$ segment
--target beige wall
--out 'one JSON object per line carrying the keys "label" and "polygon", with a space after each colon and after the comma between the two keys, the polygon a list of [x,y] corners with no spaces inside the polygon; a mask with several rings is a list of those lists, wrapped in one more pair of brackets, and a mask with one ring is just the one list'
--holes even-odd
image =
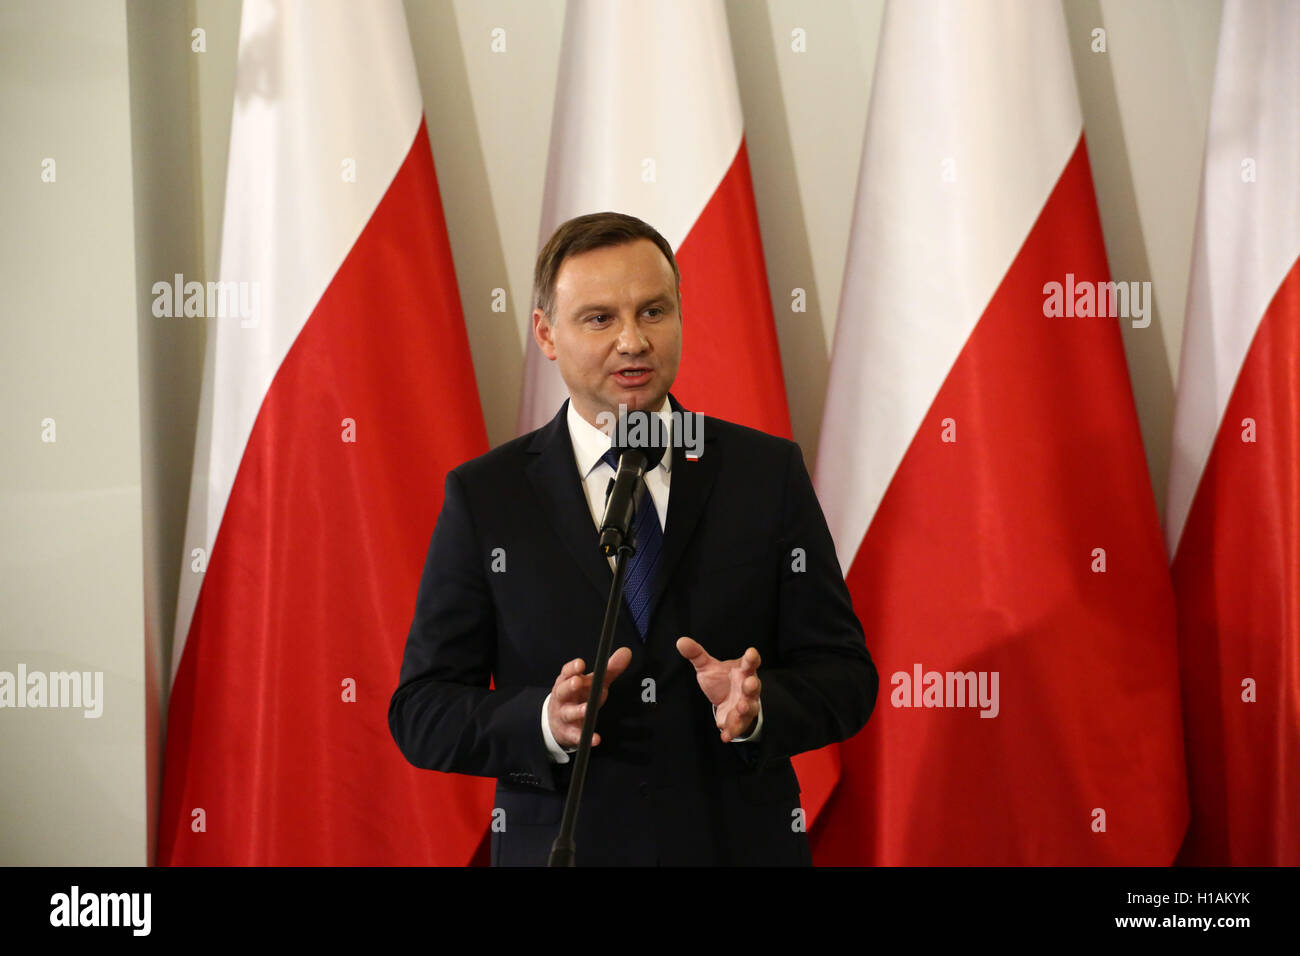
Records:
{"label": "beige wall", "polygon": [[[140,406],[126,16],[123,5],[44,1],[0,5],[0,218],[0,273],[5,300],[0,387],[0,670],[103,672],[102,716],[88,719],[77,709],[0,709],[0,864],[143,864],[146,860],[146,758]],[[42,161],[54,159],[54,182],[42,182]],[[43,441],[42,420],[54,419],[54,442]]]}
{"label": "beige wall", "polygon": [[[6,574],[1,585],[0,668],[103,668],[111,710],[97,723],[66,713],[0,712],[0,863],[141,863],[150,856],[161,739],[160,675],[168,672],[203,345],[203,325],[149,314],[149,285],[178,271],[201,280],[216,277],[240,5],[236,0],[61,2],[11,0],[0,8],[0,128],[5,128],[3,269],[10,298],[0,393],[6,400],[0,430],[12,464],[0,479],[0,540]],[[514,436],[564,0],[407,0],[406,6],[484,412],[493,445]],[[815,456],[883,0],[730,0],[727,6],[759,213],[796,440]],[[1115,278],[1153,282],[1155,318],[1146,330],[1123,330],[1157,502],[1163,505],[1175,378],[1221,0],[1065,0],[1103,229]],[[39,183],[40,157],[58,158],[58,184]],[[57,417],[58,443],[40,443],[39,420]],[[1099,25],[1107,30],[1108,52],[1091,53],[1088,36]],[[808,313],[789,312],[791,288],[808,291]],[[506,29],[507,53],[489,53],[489,30]],[[490,311],[491,289],[507,289],[509,312]],[[794,27],[807,31],[808,52],[789,50]],[[190,31],[203,28],[207,52],[192,53]]]}

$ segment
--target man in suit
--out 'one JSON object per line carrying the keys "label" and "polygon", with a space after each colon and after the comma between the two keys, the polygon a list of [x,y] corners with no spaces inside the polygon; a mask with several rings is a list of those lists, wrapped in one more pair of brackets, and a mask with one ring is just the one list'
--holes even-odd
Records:
{"label": "man in suit", "polygon": [[562,224],[539,255],[535,277],[534,340],[557,363],[570,395],[551,423],[450,471],[442,510],[433,534],[388,722],[405,758],[420,768],[497,777],[492,847],[493,865],[545,865],[558,828],[592,680],[589,672],[614,572],[596,543],[608,484],[614,473],[607,423],[623,409],[657,413],[674,432],[665,459],[646,474],[632,557],[605,683],[575,838],[578,865],[809,865],[811,861],[791,755],[847,738],[866,724],[879,683],[797,444],[706,416],[694,450],[690,414],[669,392],[680,360],[682,327],[679,272],[669,244],[641,219],[601,212]]}

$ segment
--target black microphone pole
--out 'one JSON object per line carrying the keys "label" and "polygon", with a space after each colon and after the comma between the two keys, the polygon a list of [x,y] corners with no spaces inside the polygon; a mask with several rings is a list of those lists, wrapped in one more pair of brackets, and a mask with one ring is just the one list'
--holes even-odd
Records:
{"label": "black microphone pole", "polygon": [[576,867],[574,833],[601,695],[614,632],[622,599],[623,586],[627,568],[626,558],[635,551],[629,534],[618,548],[615,558],[614,578],[608,598],[597,651],[592,683],[579,744],[565,802],[560,830],[553,844],[548,863],[550,867]]}

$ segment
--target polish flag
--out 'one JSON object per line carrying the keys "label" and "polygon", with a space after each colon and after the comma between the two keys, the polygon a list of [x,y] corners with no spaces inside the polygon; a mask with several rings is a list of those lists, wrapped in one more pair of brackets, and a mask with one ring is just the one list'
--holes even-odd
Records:
{"label": "polish flag", "polygon": [[1300,861],[1300,6],[1290,0],[1229,1],[1224,4],[1179,376],[1166,525],[1178,611],[1191,821],[1178,862],[1195,865],[1299,865]]}
{"label": "polish flag", "polygon": [[254,307],[230,317],[209,316],[207,352],[173,658],[158,854],[163,865],[464,864],[471,859],[490,821],[493,781],[436,774],[409,766],[391,738],[386,715],[447,470],[488,448],[405,19],[400,2],[284,4],[245,0],[242,9],[220,275]]}
{"label": "polish flag", "polygon": [[[576,216],[610,210],[636,216],[656,228],[672,246],[681,274],[683,341],[681,366],[672,390],[687,408],[789,438],[791,426],[744,135],[743,120],[723,0],[570,0],[566,12],[538,249],[561,224]],[[522,434],[548,423],[569,394],[556,368],[529,340],[518,427]],[[827,798],[839,773],[836,746],[795,757],[806,817],[811,822]]]}
{"label": "polish flag", "polygon": [[884,15],[815,479],[883,687],[875,712],[864,730],[841,746],[842,778],[813,837],[817,864],[1170,864],[1187,823],[1172,591],[1117,320],[1094,315],[1098,285],[1109,279],[1061,4],[1029,0],[981,4],[928,0],[889,4]]}

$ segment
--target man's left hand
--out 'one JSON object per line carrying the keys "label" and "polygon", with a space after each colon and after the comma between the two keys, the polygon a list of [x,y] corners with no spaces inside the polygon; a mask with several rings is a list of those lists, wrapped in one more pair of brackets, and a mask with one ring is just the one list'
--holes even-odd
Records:
{"label": "man's left hand", "polygon": [[694,665],[699,685],[714,707],[716,720],[723,742],[729,742],[736,737],[744,737],[752,733],[759,712],[761,681],[755,674],[762,661],[756,648],[749,647],[741,658],[723,661],[715,659],[697,642],[690,637],[682,636],[675,645],[680,654]]}

